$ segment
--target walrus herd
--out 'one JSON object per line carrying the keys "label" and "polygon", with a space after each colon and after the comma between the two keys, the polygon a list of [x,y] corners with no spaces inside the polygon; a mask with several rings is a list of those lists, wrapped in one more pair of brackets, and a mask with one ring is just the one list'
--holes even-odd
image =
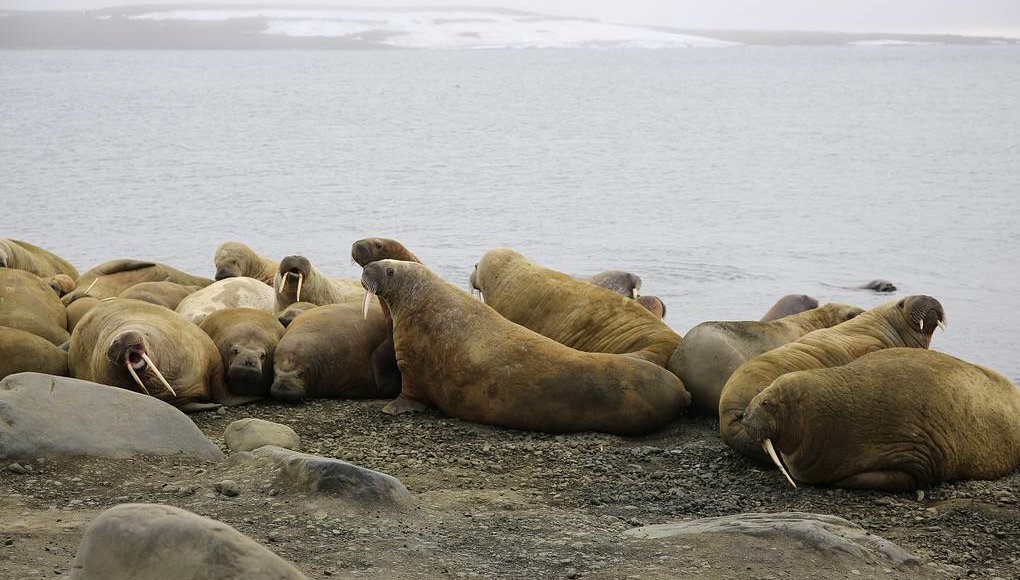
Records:
{"label": "walrus herd", "polygon": [[[270,398],[292,401],[311,398],[385,398],[384,413],[401,414],[433,407],[455,418],[509,428],[559,433],[586,431],[638,435],[656,431],[686,413],[718,417],[721,439],[737,452],[763,465],[775,465],[791,483],[898,491],[928,487],[947,480],[1000,478],[1020,467],[1020,391],[998,373],[929,349],[935,330],[946,325],[942,303],[928,295],[905,296],[868,310],[845,304],[822,304],[807,295],[785,295],[760,320],[703,322],[682,337],[664,322],[665,304],[658,297],[641,295],[641,277],[618,269],[578,278],[542,266],[509,248],[483,254],[467,282],[469,292],[442,279],[396,239],[368,238],[353,243],[350,257],[363,268],[361,280],[328,277],[299,254],[271,260],[239,242],[226,242],[213,253],[214,280],[185,273],[166,264],[133,259],[110,260],[81,274],[64,259],[28,242],[0,238],[0,376],[29,371],[72,377],[144,393],[191,413]],[[860,288],[878,292],[895,291],[893,284],[878,280]]]}

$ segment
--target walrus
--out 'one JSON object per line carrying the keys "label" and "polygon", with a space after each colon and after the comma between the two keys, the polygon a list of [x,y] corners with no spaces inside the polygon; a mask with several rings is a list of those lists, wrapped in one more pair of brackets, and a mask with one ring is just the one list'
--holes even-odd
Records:
{"label": "walrus", "polygon": [[67,353],[45,339],[20,329],[0,326],[0,379],[12,374],[23,372],[37,372],[59,376],[65,376],[69,374]]}
{"label": "walrus", "polygon": [[41,337],[56,345],[60,345],[68,340],[66,311],[60,300],[46,283],[35,274],[22,269],[0,268],[0,325],[23,330]]}
{"label": "walrus", "polygon": [[857,289],[866,289],[881,293],[887,293],[894,292],[898,289],[892,282],[881,279],[876,279],[856,288]]}
{"label": "walrus", "polygon": [[668,361],[667,368],[679,376],[692,398],[689,413],[697,415],[718,417],[720,396],[728,379],[743,363],[761,354],[798,339],[810,332],[840,324],[864,312],[860,307],[831,303],[820,307],[769,322],[738,321],[726,322],[704,322],[691,329]]}
{"label": "walrus", "polygon": [[274,398],[293,401],[302,399],[327,398],[364,399],[393,397],[399,392],[399,383],[380,386],[375,379],[371,362],[372,354],[387,337],[386,323],[381,309],[377,306],[365,313],[359,304],[337,304],[317,307],[302,313],[293,320],[277,346],[274,357],[274,379],[270,391]]}
{"label": "walrus", "polygon": [[53,253],[27,242],[6,238],[0,238],[0,268],[8,268],[24,270],[32,273],[41,278],[50,278],[59,274],[63,274],[73,280],[79,277],[78,271],[67,261]]}
{"label": "walrus", "polygon": [[362,267],[374,261],[385,259],[391,259],[421,263],[420,259],[397,240],[377,237],[358,240],[352,244],[352,259]]}
{"label": "walrus", "polygon": [[224,366],[226,386],[233,395],[268,397],[270,384],[274,381],[273,360],[275,349],[286,331],[273,314],[252,308],[231,308],[214,312],[201,322],[200,327],[216,344]]}
{"label": "walrus", "polygon": [[486,304],[509,320],[570,347],[581,351],[631,355],[664,366],[682,339],[660,319],[635,301],[603,288],[579,281],[568,275],[534,264],[512,249],[498,249],[487,252],[475,267],[470,279],[471,287],[480,292]]}
{"label": "walrus", "polygon": [[233,400],[225,389],[221,357],[215,344],[201,329],[165,308],[137,300],[118,298],[102,302],[89,311],[76,327],[71,336],[68,352],[69,368],[72,377],[144,393],[169,403],[187,412],[217,408],[211,401],[232,405],[246,400]]}
{"label": "walrus", "polygon": [[257,254],[252,248],[240,242],[225,242],[216,249],[214,257],[214,264],[216,268],[215,279],[217,281],[233,277],[247,277],[256,279],[268,285],[273,286],[279,265],[277,261]]}
{"label": "walrus", "polygon": [[244,277],[234,277],[221,280],[190,294],[181,300],[176,308],[176,312],[185,319],[195,324],[200,324],[207,317],[216,311],[231,308],[252,308],[270,313],[275,313],[276,296],[272,288],[256,279]]}
{"label": "walrus", "polygon": [[800,294],[790,294],[782,297],[770,308],[760,320],[760,322],[770,322],[777,319],[818,308],[819,304],[816,299],[806,295]]}
{"label": "walrus", "polygon": [[775,463],[793,480],[818,485],[891,491],[908,491],[952,480],[990,480],[1005,476],[1020,467],[1020,391],[999,373],[938,352],[908,348],[891,348],[866,355],[843,366],[792,372],[781,376],[749,402],[742,421],[750,439],[771,451]]}
{"label": "walrus", "polygon": [[186,286],[198,286],[203,288],[211,284],[212,280],[191,275],[164,264],[127,259],[121,259],[104,263],[91,269],[77,279],[77,289],[61,298],[66,306],[85,295],[100,299],[117,297],[127,288],[145,282],[170,281]]}
{"label": "walrus", "polygon": [[75,280],[68,275],[64,274],[57,274],[49,277],[41,277],[46,284],[56,293],[58,297],[61,297],[72,291],[76,288]]}
{"label": "walrus", "polygon": [[387,304],[392,316],[394,345],[402,379],[401,394],[383,410],[395,414],[423,409],[430,402],[448,415],[470,421],[518,429],[558,433],[592,431],[631,435],[653,432],[678,416],[691,400],[680,380],[669,371],[636,357],[578,351],[503,318],[498,312],[436,276],[420,263],[383,259],[364,266],[362,283],[367,291],[365,305],[374,294]]}
{"label": "walrus", "polygon": [[67,323],[67,331],[71,333],[83,317],[94,307],[101,303],[101,301],[90,296],[83,296],[66,307]]}
{"label": "walrus", "polygon": [[640,277],[628,272],[617,270],[609,270],[594,275],[589,278],[583,280],[597,286],[605,288],[619,294],[635,299],[640,297],[641,281]]}
{"label": "walrus", "polygon": [[319,307],[318,305],[303,301],[293,303],[277,314],[277,319],[285,328],[289,326],[292,321],[300,314],[308,310]]}
{"label": "walrus", "polygon": [[277,290],[276,301],[276,311],[282,311],[295,302],[306,301],[317,305],[338,304],[360,304],[363,293],[359,283],[355,280],[339,278],[330,278],[323,275],[314,268],[308,259],[302,256],[293,255],[286,257],[281,261],[277,275],[278,282],[273,286]]}
{"label": "walrus", "polygon": [[658,319],[664,319],[666,314],[666,307],[662,299],[657,296],[651,295],[643,295],[635,299],[636,302],[654,314]]}
{"label": "walrus", "polygon": [[813,331],[794,341],[764,353],[742,364],[727,381],[720,396],[719,411],[720,430],[723,441],[732,448],[751,458],[767,463],[769,459],[758,443],[749,437],[741,422],[744,410],[750,401],[760,390],[768,387],[775,379],[789,372],[841,366],[877,350],[896,347],[929,348],[935,327],[944,325],[945,315],[941,304],[933,297],[921,295],[914,295],[878,306],[838,325]]}
{"label": "walrus", "polygon": [[175,310],[179,304],[184,298],[201,289],[197,286],[187,286],[167,281],[158,282],[144,282],[131,287],[120,293],[119,297],[139,300],[162,306],[170,310]]}

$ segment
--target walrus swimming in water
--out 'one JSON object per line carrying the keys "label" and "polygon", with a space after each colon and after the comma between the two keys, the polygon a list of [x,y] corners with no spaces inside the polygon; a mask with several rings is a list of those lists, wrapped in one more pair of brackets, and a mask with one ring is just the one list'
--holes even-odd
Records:
{"label": "walrus swimming in water", "polygon": [[273,314],[252,308],[230,308],[214,312],[201,322],[200,327],[215,342],[223,363],[227,388],[234,395],[268,397],[270,386],[273,380],[273,359],[276,347],[286,331]]}
{"label": "walrus swimming in water", "polygon": [[628,272],[617,270],[609,270],[594,275],[586,279],[582,278],[582,280],[594,285],[601,287],[630,298],[635,299],[640,298],[641,278],[634,274]]}
{"label": "walrus swimming in water", "polygon": [[[402,378],[401,395],[383,410],[394,414],[421,409],[430,402],[449,415],[471,421],[519,429],[549,432],[597,431],[633,435],[654,431],[676,417],[690,402],[680,380],[664,368],[634,357],[574,350],[503,318],[494,310],[436,276],[423,265],[407,261],[383,260],[366,264],[361,281],[367,291],[365,305],[374,293],[387,304],[392,316],[395,351]],[[612,295],[607,290],[591,288]]]}
{"label": "walrus swimming in water", "polygon": [[176,312],[185,319],[195,324],[201,324],[204,319],[216,311],[231,308],[252,308],[270,313],[275,313],[276,295],[271,287],[253,278],[241,277],[231,277],[216,282],[192,293],[180,301],[176,308]]}
{"label": "walrus swimming in water", "polygon": [[941,304],[931,296],[915,295],[878,306],[836,326],[813,331],[794,341],[764,353],[742,364],[727,381],[722,392],[719,405],[720,430],[723,441],[732,448],[751,458],[764,462],[770,461],[761,446],[749,437],[741,422],[745,408],[754,396],[784,374],[795,371],[841,366],[877,350],[896,347],[929,348],[935,327],[944,324],[945,316]]}
{"label": "walrus swimming in water", "polygon": [[231,277],[247,277],[257,279],[268,285],[273,285],[278,272],[279,263],[275,260],[259,255],[250,247],[240,242],[225,242],[218,247],[214,256],[214,262],[216,269],[215,280],[219,281]]}
{"label": "walrus swimming in water", "polygon": [[938,352],[920,349],[892,348],[868,354],[843,366],[786,373],[750,401],[742,421],[751,440],[769,450],[780,470],[780,456],[792,480],[818,485],[896,491],[930,487],[941,481],[968,479],[990,480],[1005,476],[1020,467],[1020,391],[998,373]]}
{"label": "walrus swimming in water", "polygon": [[201,288],[197,286],[187,286],[167,281],[158,282],[144,282],[131,287],[120,293],[119,297],[140,300],[161,306],[174,311],[183,299]]}
{"label": "walrus swimming in water", "polygon": [[760,320],[760,322],[770,322],[777,319],[818,308],[819,304],[817,300],[809,296],[801,294],[797,295],[792,294],[783,296],[772,306]]}
{"label": "walrus swimming in water", "polygon": [[35,274],[21,269],[0,268],[0,325],[23,330],[44,338],[57,346],[68,340],[66,311],[60,300],[46,283]]}
{"label": "walrus swimming in water", "polygon": [[810,332],[840,324],[863,312],[862,308],[832,303],[818,308],[765,323],[752,321],[706,322],[697,325],[684,336],[684,340],[669,359],[666,367],[679,376],[692,398],[690,412],[697,415],[718,417],[721,391],[733,372],[745,362],[761,354],[798,339]]}
{"label": "walrus swimming in water", "polygon": [[579,281],[568,275],[534,264],[512,249],[498,249],[487,252],[476,266],[469,282],[473,289],[480,291],[485,303],[507,319],[580,351],[630,355],[664,366],[682,339],[660,319],[635,301],[608,290]]}
{"label": "walrus swimming in water", "polygon": [[326,277],[313,267],[307,258],[295,255],[285,257],[280,263],[277,277],[278,281],[274,287],[276,291],[276,312],[282,311],[295,302],[306,301],[317,305],[338,304],[359,304],[364,293],[356,280]]}
{"label": "walrus swimming in water", "polygon": [[69,262],[50,252],[27,242],[6,238],[0,238],[0,268],[8,268],[24,270],[32,273],[39,277],[48,279],[59,274],[66,275],[72,280],[77,279],[79,275],[77,271]]}
{"label": "walrus swimming in water", "polygon": [[121,293],[130,287],[145,282],[168,281],[183,285],[204,287],[209,285],[214,281],[204,278],[193,276],[164,264],[126,259],[110,261],[93,268],[77,279],[77,289],[63,297],[63,304],[68,305],[82,296],[90,296],[99,299],[118,297]]}
{"label": "walrus swimming in water", "polygon": [[67,353],[45,339],[28,332],[19,329],[0,326],[0,379],[12,374],[23,372],[36,372],[59,376],[65,376],[69,374]]}

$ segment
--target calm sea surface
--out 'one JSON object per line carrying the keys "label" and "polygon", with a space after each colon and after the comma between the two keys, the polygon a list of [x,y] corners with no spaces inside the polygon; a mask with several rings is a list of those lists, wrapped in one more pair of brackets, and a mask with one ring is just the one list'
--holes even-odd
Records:
{"label": "calm sea surface", "polygon": [[757,319],[781,294],[797,293],[870,307],[890,297],[840,289],[880,277],[895,281],[903,294],[928,293],[943,301],[950,326],[932,346],[1020,380],[1020,47],[883,47],[879,48],[751,48],[647,50],[260,52],[0,52],[0,236],[29,240],[61,254],[82,270],[115,257],[153,258],[211,278],[213,249],[222,241],[238,239],[275,258],[299,252],[331,275],[359,276],[349,259],[350,242],[365,236],[391,236],[404,242],[436,271],[463,287],[473,263],[490,247],[512,246],[541,264],[579,275],[614,268],[642,275],[644,293],[660,295],[668,305],[668,322],[681,333],[704,320]]}

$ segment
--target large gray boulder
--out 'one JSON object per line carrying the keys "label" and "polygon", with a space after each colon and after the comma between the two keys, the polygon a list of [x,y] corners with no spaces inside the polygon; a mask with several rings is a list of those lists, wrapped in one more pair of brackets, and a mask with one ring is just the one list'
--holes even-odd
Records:
{"label": "large gray boulder", "polygon": [[228,525],[175,507],[155,504],[122,504],[104,511],[89,526],[80,544],[70,576],[72,580],[160,580],[171,578],[179,580],[307,580],[305,576],[292,565],[269,550]]}
{"label": "large gray boulder", "polygon": [[181,455],[209,461],[221,461],[224,457],[219,448],[204,436],[190,419],[174,407],[152,397],[122,389],[71,378],[35,373],[19,373],[0,380],[0,459],[14,459],[59,456],[83,456],[126,457],[134,455]]}
{"label": "large gray boulder", "polygon": [[265,445],[273,445],[287,449],[296,450],[300,448],[300,438],[294,430],[288,426],[273,422],[255,418],[245,418],[232,422],[224,431],[224,442],[232,452],[251,451]]}

